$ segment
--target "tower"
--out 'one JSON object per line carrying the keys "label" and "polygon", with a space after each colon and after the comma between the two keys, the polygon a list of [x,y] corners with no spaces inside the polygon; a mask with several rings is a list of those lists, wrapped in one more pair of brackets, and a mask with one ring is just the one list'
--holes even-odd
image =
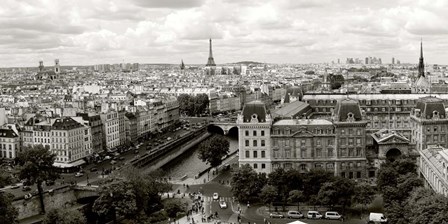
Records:
{"label": "tower", "polygon": [[185,66],[183,60],[181,60],[181,62],[180,69],[183,70],[185,69]]}
{"label": "tower", "polygon": [[212,41],[213,40],[209,39],[209,55],[208,60],[206,66],[216,66],[216,64],[215,64],[212,52]]}
{"label": "tower", "polygon": [[39,66],[38,69],[39,67],[39,72],[42,72],[44,68],[43,61],[44,60],[40,60],[39,62]]}
{"label": "tower", "polygon": [[55,64],[54,71],[57,75],[58,73],[59,75],[60,71],[59,59],[55,59]]}
{"label": "tower", "polygon": [[418,67],[418,78],[423,77],[425,77],[424,64],[423,52],[422,45],[422,40],[421,42],[420,55]]}

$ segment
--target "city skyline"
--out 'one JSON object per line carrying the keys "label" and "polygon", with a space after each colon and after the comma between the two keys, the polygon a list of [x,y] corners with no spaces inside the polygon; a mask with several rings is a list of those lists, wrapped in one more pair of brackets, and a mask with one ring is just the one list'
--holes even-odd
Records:
{"label": "city skyline", "polygon": [[84,65],[122,63],[162,63],[177,64],[182,60],[187,64],[205,64],[209,53],[209,38],[213,39],[214,59],[217,65],[241,61],[254,61],[270,63],[288,63],[293,64],[322,63],[340,60],[344,62],[346,58],[364,58],[370,54],[383,59],[383,63],[390,63],[392,57],[399,58],[402,63],[418,63],[418,58],[421,38],[425,47],[425,62],[431,64],[447,64],[448,54],[446,54],[448,29],[443,26],[448,19],[443,9],[448,7],[448,2],[423,0],[418,1],[402,0],[396,2],[384,1],[367,2],[351,1],[306,0],[294,1],[267,1],[201,0],[182,1],[178,0],[154,0],[150,1],[136,0],[122,0],[110,2],[105,0],[68,2],[48,1],[19,2],[10,0],[4,3],[1,11],[0,67],[37,67],[39,59],[50,66],[56,57],[61,60],[61,65]]}

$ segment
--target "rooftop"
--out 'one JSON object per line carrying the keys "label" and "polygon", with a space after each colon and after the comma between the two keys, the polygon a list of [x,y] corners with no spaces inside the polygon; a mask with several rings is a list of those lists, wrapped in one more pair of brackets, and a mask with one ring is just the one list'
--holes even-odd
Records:
{"label": "rooftop", "polygon": [[283,119],[274,123],[273,126],[282,126],[301,125],[303,126],[308,125],[332,125],[332,122],[322,119]]}

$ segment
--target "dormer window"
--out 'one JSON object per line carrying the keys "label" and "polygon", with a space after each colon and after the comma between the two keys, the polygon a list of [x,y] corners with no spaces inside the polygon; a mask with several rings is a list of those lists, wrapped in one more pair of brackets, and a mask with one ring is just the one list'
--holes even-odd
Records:
{"label": "dormer window", "polygon": [[352,122],[354,121],[354,114],[350,112],[347,114],[347,121]]}
{"label": "dormer window", "polygon": [[439,119],[440,118],[439,113],[438,111],[433,111],[433,119]]}

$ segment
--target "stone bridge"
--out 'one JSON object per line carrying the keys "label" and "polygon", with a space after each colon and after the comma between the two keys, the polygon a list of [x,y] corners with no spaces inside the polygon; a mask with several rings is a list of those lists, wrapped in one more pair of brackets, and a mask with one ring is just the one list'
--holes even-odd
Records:
{"label": "stone bridge", "polygon": [[210,132],[214,132],[221,133],[224,135],[228,135],[230,131],[231,132],[235,132],[237,136],[238,134],[238,130],[237,126],[235,122],[228,122],[217,121],[213,122],[210,122],[208,126],[208,131]]}

